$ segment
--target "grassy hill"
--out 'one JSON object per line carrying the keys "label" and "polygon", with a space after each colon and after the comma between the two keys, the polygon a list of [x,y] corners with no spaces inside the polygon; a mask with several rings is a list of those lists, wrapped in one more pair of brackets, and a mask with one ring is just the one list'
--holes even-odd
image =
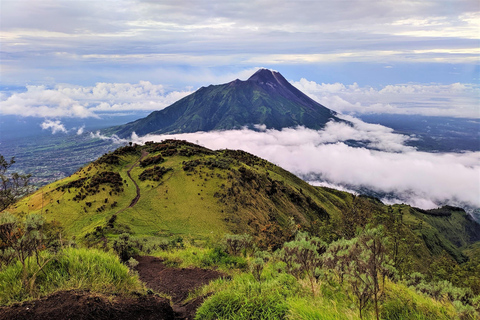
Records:
{"label": "grassy hill", "polygon": [[464,262],[468,258],[460,250],[480,240],[480,227],[462,209],[451,207],[427,211],[404,205],[386,206],[376,199],[354,195],[329,188],[313,187],[294,175],[271,163],[243,151],[225,150],[213,151],[184,141],[168,140],[161,143],[148,143],[144,145],[125,146],[103,156],[81,169],[71,176],[46,186],[21,200],[7,210],[18,216],[24,216],[30,213],[40,213],[50,221],[55,220],[60,222],[68,236],[74,236],[79,239],[100,233],[110,238],[124,232],[140,237],[161,237],[181,236],[200,240],[217,239],[228,233],[247,233],[253,235],[259,246],[276,248],[289,239],[299,229],[311,232],[331,241],[336,239],[354,237],[357,228],[363,228],[368,224],[384,224],[396,238],[402,236],[406,243],[416,243],[415,255],[423,258],[442,254],[445,250],[456,262]]}
{"label": "grassy hill", "polygon": [[[185,141],[167,140],[160,143],[126,146],[104,155],[69,177],[48,185],[21,199],[5,211],[32,223],[31,213],[41,214],[49,223],[42,224],[37,218],[38,230],[46,230],[60,239],[37,246],[37,254],[24,260],[16,258],[0,262],[0,305],[51,295],[61,301],[75,292],[63,291],[74,289],[104,293],[140,296],[133,305],[143,304],[145,290],[136,273],[131,273],[114,255],[115,251],[124,263],[137,270],[151,293],[170,294],[188,272],[199,272],[192,278],[200,278],[207,272],[229,275],[195,291],[178,298],[171,296],[175,310],[187,310],[198,319],[318,319],[374,319],[377,311],[383,319],[475,319],[480,309],[480,278],[479,267],[480,225],[471,219],[462,209],[448,206],[432,210],[424,210],[401,204],[388,206],[377,199],[322,187],[314,187],[279,167],[246,152],[235,150],[211,150]],[[8,258],[15,244],[39,234],[28,230],[28,223],[13,225],[12,215],[4,215],[0,223],[0,258]],[[379,244],[379,257],[385,252],[385,264],[378,264],[387,280],[381,281],[378,311],[370,300],[374,296],[371,284],[358,292],[358,281],[369,281],[367,261],[372,262],[371,243]],[[152,261],[163,261],[156,267],[166,272],[161,281],[152,269]],[[17,306],[0,308],[0,315],[14,313]],[[137,260],[127,259],[137,253],[154,255]],[[173,283],[160,290],[166,279],[175,279]],[[317,263],[311,271],[298,269],[309,265]],[[44,302],[38,301],[29,304],[42,306]],[[75,242],[63,241],[75,237]],[[251,246],[250,236],[257,248]],[[184,308],[191,303],[193,309]]]}

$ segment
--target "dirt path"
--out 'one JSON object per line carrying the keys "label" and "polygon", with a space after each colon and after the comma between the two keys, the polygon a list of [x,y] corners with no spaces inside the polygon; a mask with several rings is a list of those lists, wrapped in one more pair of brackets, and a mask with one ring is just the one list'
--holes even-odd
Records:
{"label": "dirt path", "polygon": [[129,208],[131,208],[136,205],[139,200],[141,195],[140,192],[140,188],[137,183],[132,177],[131,175],[131,171],[140,161],[144,159],[144,157],[148,155],[148,154],[149,153],[144,150],[143,149],[140,158],[134,163],[133,163],[127,171],[127,175],[130,180],[132,181],[136,188],[136,195],[134,199],[133,198],[129,206],[122,209],[121,209],[115,213],[115,215],[120,213],[124,211]]}
{"label": "dirt path", "polygon": [[140,198],[140,189],[137,183],[131,176],[131,171],[144,157],[148,155],[148,153],[144,150],[142,150],[142,153],[140,158],[133,164],[132,165],[127,172],[127,175],[134,184],[136,188],[136,197],[133,199],[128,208],[130,208],[134,206],[138,201]]}
{"label": "dirt path", "polygon": [[175,319],[194,319],[195,313],[197,309],[201,304],[205,297],[201,297],[190,301],[187,303],[182,302],[188,297],[188,294],[215,279],[226,276],[223,274],[214,270],[195,268],[170,268],[165,266],[160,258],[148,256],[142,256],[136,258],[139,263],[136,268],[142,281],[146,283],[147,287],[157,292],[166,293],[172,297],[172,307],[175,313]]}
{"label": "dirt path", "polygon": [[168,294],[172,297],[171,303],[166,299],[153,295],[141,296],[137,298],[125,297],[107,297],[100,294],[81,291],[60,291],[41,299],[12,305],[8,307],[0,307],[0,320],[18,320],[79,319],[112,320],[117,319],[130,320],[194,320],[196,311],[206,297],[200,297],[185,303],[189,293],[215,279],[226,276],[218,271],[195,268],[171,268],[164,265],[161,259],[149,256],[135,257],[139,263],[136,268],[142,281],[146,283],[147,287],[156,292]]}

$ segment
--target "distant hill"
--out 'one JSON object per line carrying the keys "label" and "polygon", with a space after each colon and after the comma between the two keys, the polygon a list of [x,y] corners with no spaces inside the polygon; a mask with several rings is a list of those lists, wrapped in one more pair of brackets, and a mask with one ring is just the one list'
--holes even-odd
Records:
{"label": "distant hill", "polygon": [[245,126],[251,127],[262,124],[269,128],[279,129],[287,127],[302,126],[314,129],[321,129],[331,120],[339,121],[335,112],[314,101],[290,84],[280,73],[265,69],[260,69],[246,81],[235,80],[226,84],[203,87],[190,95],[162,110],[153,112],[146,117],[126,124],[108,129],[104,132],[124,137],[129,137],[133,131],[140,136],[150,133],[157,134],[236,129]]}
{"label": "distant hill", "polygon": [[474,221],[461,208],[449,207],[427,211],[404,205],[386,206],[377,199],[326,188],[312,186],[292,174],[269,162],[243,151],[227,150],[213,151],[188,142],[177,140],[167,140],[160,143],[147,143],[143,146],[137,145],[123,147],[105,155],[81,169],[71,176],[48,185],[21,200],[6,210],[20,216],[30,213],[41,213],[49,220],[59,221],[68,236],[75,236],[78,241],[110,238],[124,232],[140,237],[167,238],[173,236],[189,237],[204,240],[212,237],[217,238],[229,233],[250,233],[261,247],[276,247],[290,239],[297,230],[305,230],[329,240],[343,237],[349,238],[354,236],[357,228],[363,228],[368,224],[382,224],[388,229],[392,239],[397,239],[402,246],[415,246],[414,254],[421,269],[423,259],[446,252],[459,263],[468,259],[463,250],[480,241],[480,225]]}

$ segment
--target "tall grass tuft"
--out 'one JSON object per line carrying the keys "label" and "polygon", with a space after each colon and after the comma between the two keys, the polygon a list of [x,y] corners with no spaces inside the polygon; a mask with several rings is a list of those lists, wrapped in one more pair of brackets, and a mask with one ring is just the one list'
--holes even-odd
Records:
{"label": "tall grass tuft", "polygon": [[[93,249],[81,249],[67,248],[51,261],[38,273],[38,266],[32,258],[27,261],[27,270],[29,278],[37,273],[32,288],[25,288],[22,284],[20,274],[23,266],[18,262],[3,268],[0,273],[0,304],[4,305],[24,300],[37,298],[61,290],[90,290],[102,293],[113,293],[126,294],[133,291],[144,290],[137,276],[132,274],[126,266],[120,263],[118,257],[112,254]],[[49,253],[42,252],[47,260]]]}
{"label": "tall grass tuft", "polygon": [[382,319],[391,320],[407,320],[411,319],[428,320],[437,320],[458,319],[458,316],[453,305],[447,301],[438,301],[418,292],[399,283],[395,284],[387,280],[386,285],[386,297],[381,306],[380,313]]}
{"label": "tall grass tuft", "polygon": [[206,300],[198,310],[195,319],[199,320],[228,319],[234,320],[247,319],[286,319],[288,308],[286,300],[289,297],[295,296],[301,289],[294,277],[286,274],[282,274],[275,278],[269,278],[262,282],[257,282],[251,274],[240,274],[230,281],[224,280],[220,283],[224,288],[217,288],[218,291],[212,296]]}

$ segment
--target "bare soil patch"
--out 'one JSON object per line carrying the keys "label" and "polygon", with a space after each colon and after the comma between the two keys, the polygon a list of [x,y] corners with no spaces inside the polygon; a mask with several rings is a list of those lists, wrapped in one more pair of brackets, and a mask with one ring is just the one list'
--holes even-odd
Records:
{"label": "bare soil patch", "polygon": [[152,319],[171,320],[175,319],[173,310],[168,300],[152,295],[135,298],[123,297],[117,297],[113,299],[98,294],[86,292],[66,291],[61,291],[39,300],[31,301],[13,305],[8,307],[0,307],[0,319],[4,320],[36,320],[67,319],[76,320],[91,319],[100,320],[107,319],[112,320],[117,319],[148,320]]}
{"label": "bare soil patch", "polygon": [[180,319],[193,320],[197,309],[203,302],[206,297],[200,297],[184,303],[189,293],[215,279],[226,276],[218,271],[198,268],[176,268],[166,267],[160,258],[148,256],[135,257],[139,263],[136,268],[142,281],[146,283],[147,287],[158,293],[165,293],[172,297],[171,301],[152,294],[135,298],[118,296],[113,298],[94,293],[75,291],[60,291],[41,299],[12,305],[7,307],[0,307],[0,320],[42,320],[61,319],[82,320],[87,319],[104,320],[108,319],[143,320],[175,320]]}
{"label": "bare soil patch", "polygon": [[225,277],[225,274],[215,270],[196,268],[176,268],[166,267],[163,263],[161,259],[149,256],[135,257],[139,263],[136,268],[142,281],[146,283],[147,287],[157,292],[165,293],[172,297],[173,308],[175,312],[176,319],[193,319],[196,311],[206,297],[200,297],[183,304],[183,301],[187,298],[189,293],[197,289],[215,279]]}

